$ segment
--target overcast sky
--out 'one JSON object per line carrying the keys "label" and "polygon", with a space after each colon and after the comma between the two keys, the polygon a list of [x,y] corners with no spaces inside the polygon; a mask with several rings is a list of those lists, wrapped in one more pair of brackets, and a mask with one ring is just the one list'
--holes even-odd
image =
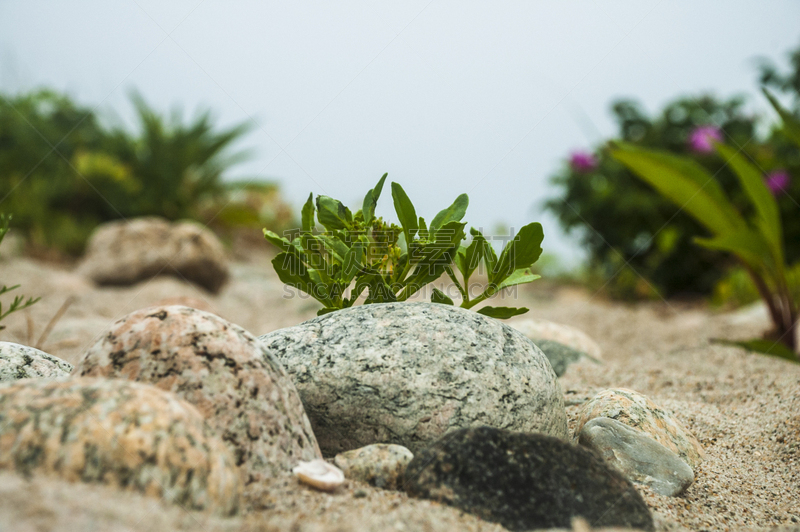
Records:
{"label": "overcast sky", "polygon": [[[573,264],[580,255],[575,243],[562,235],[554,219],[542,212],[541,203],[556,192],[547,181],[570,151],[586,147],[617,131],[609,113],[609,102],[620,97],[637,97],[651,113],[675,96],[709,91],[723,97],[749,92],[753,111],[767,112],[756,94],[755,56],[769,56],[785,64],[785,53],[800,44],[800,1],[576,1],[476,2],[433,0],[354,2],[179,0],[0,0],[0,91],[14,92],[46,85],[64,91],[107,116],[132,121],[129,90],[136,87],[155,108],[166,111],[178,104],[190,113],[200,107],[213,108],[222,126],[249,120],[257,124],[241,146],[254,149],[253,160],[234,169],[232,176],[258,176],[279,181],[288,200],[298,208],[310,191],[331,195],[355,207],[384,172],[401,184],[427,220],[464,191],[472,201],[466,217],[471,225],[491,230],[499,224],[517,228],[530,221],[541,221],[545,228],[544,248]],[[377,209],[395,219],[388,191]]]}

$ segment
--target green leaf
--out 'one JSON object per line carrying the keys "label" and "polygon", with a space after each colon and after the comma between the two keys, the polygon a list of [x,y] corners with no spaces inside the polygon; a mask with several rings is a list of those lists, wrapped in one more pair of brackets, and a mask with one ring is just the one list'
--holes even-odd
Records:
{"label": "green leaf", "polygon": [[762,90],[770,102],[772,106],[782,119],[783,125],[782,132],[788,137],[800,148],[800,122],[790,111],[786,110],[770,92],[766,88],[762,88]]}
{"label": "green leaf", "polygon": [[754,269],[760,270],[763,264],[773,267],[772,272],[775,272],[775,264],[771,259],[771,254],[769,245],[761,234],[752,229],[745,227],[720,236],[708,239],[695,237],[694,242],[707,248],[722,251],[731,252]]}
{"label": "green leaf", "polygon": [[385,173],[374,188],[368,191],[363,202],[362,211],[365,223],[368,224],[373,220],[376,206],[380,196],[385,180],[389,173]]}
{"label": "green leaf", "polygon": [[394,302],[398,300],[395,295],[380,275],[372,275],[369,284],[369,293],[364,304],[369,304],[389,302]]}
{"label": "green leaf", "polygon": [[430,227],[430,232],[435,233],[437,229],[452,221],[461,221],[465,214],[469,203],[468,194],[461,194],[455,200],[452,205],[438,213],[431,222]]}
{"label": "green leaf", "polygon": [[499,284],[517,270],[523,268],[527,268],[537,261],[542,252],[541,243],[544,237],[541,224],[534,222],[522,227],[516,236],[506,246],[501,253],[500,257],[494,270],[490,272],[489,279],[490,284]]}
{"label": "green leaf", "polygon": [[324,254],[325,246],[322,240],[310,233],[303,233],[300,238],[305,254],[304,258],[313,268],[320,269],[324,269],[326,265],[326,262]]}
{"label": "green leaf", "polygon": [[403,228],[406,239],[406,244],[410,246],[418,229],[418,219],[413,205],[405,192],[399,184],[392,182],[392,194],[396,213]]}
{"label": "green leaf", "polygon": [[297,255],[290,253],[282,252],[272,260],[272,264],[280,280],[284,283],[310,295],[315,298],[314,284],[308,272],[307,268]]}
{"label": "green leaf", "polygon": [[484,260],[487,270],[489,276],[493,270],[494,270],[497,262],[497,257],[493,248],[490,244],[478,230],[471,228],[470,233],[473,238],[473,242],[477,242],[477,246],[480,254]]}
{"label": "green leaf", "polygon": [[327,250],[337,262],[342,263],[345,255],[347,254],[350,248],[335,235],[326,235],[324,234],[315,236],[324,243]]}
{"label": "green leaf", "polygon": [[741,155],[740,151],[719,143],[714,143],[718,153],[724,158],[734,171],[747,195],[754,206],[757,214],[757,226],[769,242],[774,260],[779,264],[783,264],[782,230],[779,209],[776,201],[764,182],[761,172]]}
{"label": "green leaf", "polygon": [[654,188],[663,196],[685,211],[716,235],[723,234],[745,225],[744,221],[728,200],[718,182],[701,166],[693,160],[660,151],[645,149],[621,142],[612,144],[610,150],[611,155],[630,169],[642,179]]}
{"label": "green leaf", "polygon": [[317,311],[317,316],[321,316],[329,313],[334,312],[341,309],[339,309],[334,307],[325,307]]}
{"label": "green leaf", "polygon": [[440,290],[436,288],[433,288],[431,298],[431,303],[436,303],[450,305],[454,305],[454,301],[450,298]]}
{"label": "green leaf", "polygon": [[275,233],[264,228],[263,233],[267,241],[268,241],[277,247],[284,252],[291,252],[301,257],[302,253],[295,245],[287,239],[283,237],[281,237]]}
{"label": "green leaf", "polygon": [[449,222],[436,233],[441,238],[435,242],[419,246],[410,260],[418,263],[413,273],[406,282],[406,287],[400,295],[399,300],[403,301],[429,283],[439,278],[444,272],[446,267],[451,263],[460,243],[465,237],[464,229],[465,223],[459,222]]}
{"label": "green leaf", "polygon": [[499,292],[504,289],[512,286],[529,283],[540,278],[540,275],[532,274],[526,267],[515,271],[497,286],[496,292]]}
{"label": "green leaf", "polygon": [[314,228],[315,224],[314,220],[315,214],[315,209],[313,199],[313,193],[310,193],[307,201],[302,209],[302,222],[301,226],[303,231],[307,232],[311,232]]}
{"label": "green leaf", "polygon": [[419,217],[418,222],[419,233],[420,239],[428,239],[429,237],[429,232],[425,221],[423,217]]}
{"label": "green leaf", "polygon": [[318,213],[318,220],[325,228],[331,231],[345,229],[348,224],[348,217],[352,220],[352,215],[348,215],[350,211],[341,202],[327,196],[318,196],[316,201]]}
{"label": "green leaf", "polygon": [[477,313],[497,319],[504,319],[523,314],[529,311],[529,308],[497,307],[486,306],[478,310]]}
{"label": "green leaf", "polygon": [[736,346],[741,347],[749,351],[776,357],[800,364],[800,360],[794,352],[782,343],[769,340],[760,339],[756,339],[744,341],[733,341],[721,339],[712,339],[712,342],[720,344]]}
{"label": "green leaf", "polygon": [[364,270],[363,264],[366,245],[365,241],[359,239],[359,241],[355,242],[343,259],[343,267],[341,279],[344,284],[349,285],[353,278],[360,272]]}

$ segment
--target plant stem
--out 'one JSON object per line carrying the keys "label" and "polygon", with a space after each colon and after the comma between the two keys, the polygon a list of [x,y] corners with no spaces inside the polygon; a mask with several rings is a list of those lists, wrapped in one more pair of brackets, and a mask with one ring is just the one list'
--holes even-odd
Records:
{"label": "plant stem", "polygon": [[469,302],[469,297],[467,291],[461,285],[458,281],[450,265],[445,267],[445,271],[457,287],[462,296],[464,302]]}

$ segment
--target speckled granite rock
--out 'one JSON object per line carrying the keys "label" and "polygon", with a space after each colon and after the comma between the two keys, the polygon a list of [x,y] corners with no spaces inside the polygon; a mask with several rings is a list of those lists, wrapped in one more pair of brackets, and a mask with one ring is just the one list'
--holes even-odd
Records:
{"label": "speckled granite rock", "polygon": [[279,362],[247,331],[210,313],[182,306],[166,306],[140,310],[121,319],[88,351],[76,367],[75,374],[85,376],[123,378],[149,383],[175,393],[197,407],[230,448],[245,474],[247,484],[288,471],[299,461],[322,458],[296,389]]}
{"label": "speckled granite rock", "polygon": [[525,434],[483,427],[453,431],[428,448],[416,454],[405,473],[404,485],[408,495],[436,500],[477,515],[489,521],[498,522],[511,531],[558,527],[570,528],[572,517],[583,517],[595,526],[626,526],[650,531],[654,529],[652,518],[644,501],[630,482],[618,471],[610,467],[595,453],[562,440],[539,434]]}
{"label": "speckled granite rock", "polygon": [[684,491],[694,480],[693,470],[678,455],[642,432],[613,419],[601,417],[590,420],[584,425],[579,435],[579,443],[598,452],[609,464],[617,468],[631,481],[649,486],[656,493],[667,496],[676,496]]}
{"label": "speckled granite rock", "polygon": [[694,470],[704,457],[703,448],[697,440],[679,421],[659,407],[647,397],[634,391],[620,388],[606,390],[598,394],[584,405],[580,412],[575,434],[579,434],[584,424],[593,418],[604,417],[615,419],[643,432],[678,455]]}
{"label": "speckled granite rock", "polygon": [[541,349],[550,362],[557,376],[560,377],[566,373],[568,366],[587,358],[586,354],[558,342],[550,340],[534,340],[534,344]]}
{"label": "speckled granite rock", "polygon": [[596,359],[602,359],[602,351],[599,345],[590,337],[582,331],[573,327],[545,320],[526,318],[516,318],[508,321],[508,325],[518,330],[538,345],[537,341],[544,340],[550,340],[562,344]]}
{"label": "speckled granite rock", "polygon": [[0,342],[0,382],[29,378],[35,378],[48,377],[52,378],[68,376],[73,368],[71,364],[56,357],[34,348],[10,342]]}
{"label": "speckled granite rock", "polygon": [[413,452],[433,442],[448,430],[477,425],[486,425],[522,431],[539,432],[565,438],[567,433],[563,396],[558,380],[544,354],[522,335],[499,321],[461,308],[429,303],[389,303],[365,305],[338,311],[260,337],[268,350],[282,362],[294,380],[324,454],[328,456],[374,443],[393,443],[405,446]]}
{"label": "speckled granite rock", "polygon": [[241,491],[240,477],[229,452],[208,426],[195,408],[173,395],[151,386],[119,380],[69,378],[55,381],[32,379],[0,385],[0,469],[9,469],[25,475],[37,474],[59,477],[72,482],[102,483],[121,489],[136,491],[193,509],[212,509],[221,514],[231,514],[237,510]]}
{"label": "speckled granite rock", "polygon": [[187,221],[172,223],[159,217],[143,217],[130,220],[107,222],[97,227],[90,238],[84,259],[78,271],[100,285],[128,285],[162,274],[171,274],[194,283],[212,292],[218,292],[228,279],[229,271],[223,246],[213,232],[199,224]]}
{"label": "speckled granite rock", "polygon": [[360,480],[384,489],[397,489],[407,466],[413,458],[413,453],[403,446],[391,444],[373,444],[361,448],[349,451],[336,455],[334,462],[344,473],[346,478]]}

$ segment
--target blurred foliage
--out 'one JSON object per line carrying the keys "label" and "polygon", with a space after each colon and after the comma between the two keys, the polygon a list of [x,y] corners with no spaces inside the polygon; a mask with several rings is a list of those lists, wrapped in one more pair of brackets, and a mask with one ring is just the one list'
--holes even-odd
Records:
{"label": "blurred foliage", "polygon": [[[170,220],[193,219],[222,229],[244,225],[256,228],[268,225],[279,229],[292,218],[280,201],[274,184],[254,181],[250,184],[226,183],[222,176],[231,167],[247,158],[247,153],[229,150],[249,129],[244,123],[220,130],[207,110],[186,122],[178,111],[167,118],[157,113],[137,93],[132,96],[139,124],[138,132],[103,126],[94,109],[79,106],[68,97],[46,89],[14,96],[0,96],[0,196],[5,208],[15,213],[17,225],[35,248],[54,248],[74,256],[81,252],[91,231],[100,223],[110,220],[148,215],[162,216]],[[276,218],[269,218],[270,212],[276,212]]]}
{"label": "blurred foliage", "polygon": [[[634,176],[632,172],[610,157],[609,153],[599,147],[593,155],[593,165],[580,165],[567,163],[551,181],[563,190],[559,197],[550,199],[544,207],[554,212],[567,232],[578,232],[589,252],[589,270],[595,286],[604,288],[609,295],[624,299],[709,295],[734,262],[731,258],[693,245],[692,238],[706,233],[698,223]],[[611,108],[619,128],[618,138],[636,146],[662,150],[691,158],[713,174],[738,211],[750,214],[751,207],[743,196],[731,169],[712,152],[702,152],[692,147],[692,133],[703,127],[716,128],[726,143],[740,147],[750,160],[764,172],[783,169],[791,175],[800,177],[800,150],[774,128],[763,141],[755,140],[757,119],[744,111],[742,96],[725,100],[706,95],[695,98],[680,98],[670,103],[654,117],[648,116],[634,100],[616,101]],[[784,227],[787,263],[800,261],[800,218],[797,214],[796,198],[800,198],[800,179],[794,178],[786,192],[777,198]],[[762,80],[792,94],[797,100],[800,77],[800,49],[792,54],[793,72],[783,75],[770,65],[763,65]]]}
{"label": "blurred foliage", "polygon": [[[755,302],[760,299],[759,293],[751,277],[743,267],[734,267],[728,271],[724,277],[718,282],[714,289],[711,301],[713,305],[720,307],[734,308],[744,306]],[[787,269],[786,273],[787,283],[795,301],[800,301],[800,261]]]}
{"label": "blurred foliage", "polygon": [[[35,299],[31,297],[26,298],[22,295],[16,295],[10,302],[4,311],[2,302],[0,302],[0,322],[11,314],[25,309],[38,302],[40,298]],[[11,215],[7,216],[0,212],[0,244],[9,230],[9,224],[11,219]],[[0,287],[0,296],[18,289],[20,285],[14,285],[10,286],[3,284]],[[6,326],[0,325],[0,330],[3,330]]]}

